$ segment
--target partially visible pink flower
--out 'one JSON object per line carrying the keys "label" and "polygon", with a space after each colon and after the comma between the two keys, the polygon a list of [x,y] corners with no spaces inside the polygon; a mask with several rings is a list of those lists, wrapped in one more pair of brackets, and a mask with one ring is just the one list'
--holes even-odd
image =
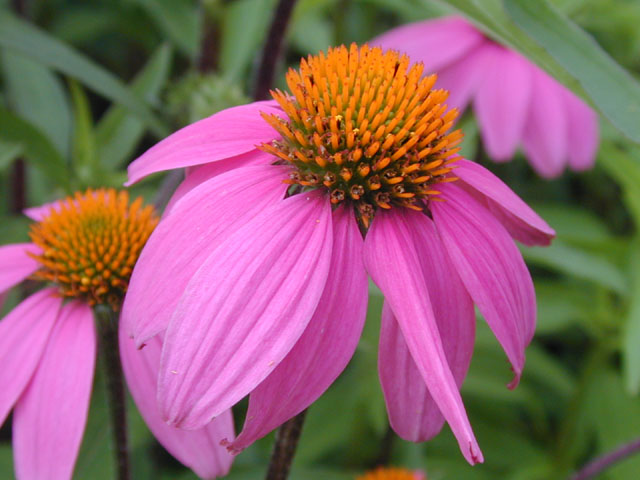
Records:
{"label": "partially visible pink flower", "polygon": [[484,168],[455,155],[462,133],[449,131],[457,113],[445,110],[446,91],[432,89],[435,77],[421,78],[421,67],[409,68],[408,57],[354,45],[302,60],[300,71],[290,70],[286,79],[292,94],[273,92],[278,103],[257,103],[227,110],[182,129],[152,148],[129,167],[131,183],[156,171],[194,166],[159,225],[148,241],[134,270],[122,314],[123,326],[140,347],[160,332],[165,332],[160,365],[158,399],[161,414],[170,425],[188,429],[201,427],[249,394],[249,406],[242,433],[227,446],[236,453],[312,404],[344,370],[357,345],[366,315],[369,273],[386,298],[380,342],[380,376],[392,427],[405,439],[422,442],[436,434],[447,420],[457,438],[464,457],[473,464],[483,459],[458,392],[471,360],[475,326],[474,303],[478,306],[506,352],[515,374],[511,387],[517,385],[524,363],[524,350],[534,333],[536,308],[532,280],[512,237],[530,245],[549,243],[555,232],[503,183]]}
{"label": "partially visible pink flower", "polygon": [[406,25],[393,29],[372,40],[371,44],[407,53],[413,61],[424,63],[426,72],[439,74],[436,86],[450,90],[450,105],[463,110],[472,101],[485,148],[493,160],[501,162],[511,159],[520,144],[537,173],[546,178],[558,177],[567,165],[577,171],[593,168],[598,142],[598,121],[596,113],[578,97],[534,64],[519,54],[489,39],[464,19],[457,17],[446,17]]}
{"label": "partially visible pink flower", "polygon": [[[123,289],[140,250],[157,221],[149,207],[142,208],[139,201],[129,206],[127,192],[98,190],[28,210],[26,214],[36,221],[31,232],[33,242],[0,246],[0,297],[28,277],[45,281],[50,285],[26,298],[0,321],[0,426],[13,408],[13,439],[15,472],[18,480],[44,479],[61,480],[71,479],[85,428],[92,389],[97,343],[93,312],[90,305],[104,302],[116,307],[122,302]],[[185,432],[169,428],[160,420],[155,399],[155,383],[159,360],[153,356],[158,350],[156,338],[145,352],[137,351],[128,338],[121,342],[121,354],[130,389],[143,416],[158,439],[173,455],[203,478],[211,478],[228,472],[233,457],[218,445],[221,439],[235,436],[229,412],[224,412],[219,419],[199,431]]]}

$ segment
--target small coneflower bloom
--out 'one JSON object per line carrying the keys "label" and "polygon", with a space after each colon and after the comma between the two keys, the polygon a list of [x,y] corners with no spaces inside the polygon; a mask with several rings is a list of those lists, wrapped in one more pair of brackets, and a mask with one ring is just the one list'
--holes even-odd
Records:
{"label": "small coneflower bloom", "polygon": [[379,467],[375,469],[357,477],[356,480],[427,480],[427,476],[421,471],[412,471],[404,468],[386,467]]}
{"label": "small coneflower bloom", "polygon": [[[29,209],[26,213],[36,221],[30,228],[31,243],[0,246],[0,294],[27,278],[45,283],[45,287],[25,299],[0,321],[0,425],[13,408],[13,440],[16,477],[20,479],[71,479],[83,435],[91,395],[97,343],[92,306],[107,305],[115,311],[120,309],[133,267],[145,243],[158,221],[151,207],[144,207],[140,198],[130,204],[128,192],[101,189],[87,191],[43,207]],[[180,450],[186,432],[176,431],[175,435],[158,435],[155,431],[165,429],[155,406],[155,383],[151,390],[143,383],[157,376],[158,361],[148,360],[150,373],[140,373],[130,385],[141,412],[160,441],[171,451]],[[216,422],[205,431],[189,433],[198,441],[233,435],[233,427]],[[125,369],[136,369],[143,354],[134,348],[122,348]],[[175,456],[187,464],[199,466],[197,454],[202,455],[203,446],[195,454]],[[230,457],[217,468],[225,473],[230,463]],[[150,407],[144,404],[146,398],[151,398]]]}
{"label": "small coneflower bloom", "polygon": [[469,463],[483,461],[458,391],[471,359],[475,321],[473,303],[477,304],[508,355],[518,383],[524,362],[524,350],[534,332],[536,303],[531,278],[512,237],[529,244],[548,244],[554,232],[504,184],[484,168],[455,155],[463,134],[450,130],[457,114],[446,106],[447,91],[432,89],[436,76],[423,77],[421,64],[411,67],[409,58],[390,51],[353,45],[339,47],[301,61],[300,70],[290,70],[286,77],[291,93],[273,92],[274,100],[228,109],[183,129],[156,145],[129,167],[131,183],[152,172],[180,167],[193,167],[143,251],[133,273],[122,316],[123,326],[141,346],[159,332],[165,331],[158,387],[160,412],[169,424],[187,429],[201,427],[250,393],[249,407],[242,433],[227,446],[236,453],[313,403],[345,368],[357,345],[365,321],[369,274],[386,298],[380,341],[380,376],[391,424],[403,438],[421,442],[436,434],[447,419]]}
{"label": "small coneflower bloom", "polygon": [[493,160],[500,162],[510,160],[520,144],[532,166],[540,176],[551,178],[559,176],[567,165],[573,170],[580,171],[593,167],[598,143],[598,121],[596,113],[578,97],[520,54],[489,39],[464,19],[457,17],[446,17],[400,26],[374,39],[371,43],[382,47],[406,52],[413,60],[424,62],[426,72],[439,72],[437,86],[451,91],[450,104],[462,110],[472,101],[485,149]]}

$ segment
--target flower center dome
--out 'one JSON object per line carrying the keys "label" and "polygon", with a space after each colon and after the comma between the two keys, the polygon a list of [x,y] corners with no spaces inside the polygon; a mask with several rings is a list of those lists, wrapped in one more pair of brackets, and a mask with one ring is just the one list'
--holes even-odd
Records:
{"label": "flower center dome", "polygon": [[422,77],[423,64],[409,65],[409,58],[396,52],[352,44],[349,48],[341,46],[301,61],[300,70],[290,70],[285,78],[293,95],[276,90],[271,94],[288,116],[288,121],[273,115],[262,115],[281,135],[283,140],[261,145],[261,149],[294,166],[289,182],[302,188],[326,188],[332,203],[353,202],[356,213],[363,226],[367,227],[377,208],[389,209],[398,206],[419,210],[425,209],[431,197],[438,194],[434,184],[455,180],[449,173],[463,135],[460,130],[449,132],[457,115],[457,109],[447,110],[448,92],[442,89],[432,90],[437,75]]}
{"label": "flower center dome", "polygon": [[356,480],[417,480],[427,478],[422,475],[402,468],[380,467],[376,469],[356,478]]}
{"label": "flower center dome", "polygon": [[33,274],[33,278],[56,283],[62,296],[84,299],[89,305],[108,304],[117,312],[127,288],[130,275],[143,247],[158,221],[152,206],[143,207],[141,197],[130,204],[128,192],[111,189],[98,189],[79,193],[58,202],[42,220],[31,227],[30,237],[44,252],[40,255],[31,255],[41,264],[41,268]]}

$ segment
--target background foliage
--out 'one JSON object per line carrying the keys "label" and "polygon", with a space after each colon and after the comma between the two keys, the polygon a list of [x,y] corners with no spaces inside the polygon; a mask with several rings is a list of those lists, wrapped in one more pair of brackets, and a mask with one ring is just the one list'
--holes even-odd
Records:
{"label": "background foliage", "polygon": [[[640,435],[640,150],[640,28],[640,0],[357,0],[299,0],[286,37],[284,60],[278,65],[277,83],[282,86],[284,70],[302,56],[342,42],[363,42],[396,25],[457,11],[497,40],[518,49],[592,104],[601,114],[602,139],[596,169],[580,175],[568,173],[554,182],[538,179],[521,156],[505,166],[492,164],[483,152],[471,113],[460,122],[466,133],[465,155],[486,164],[537,210],[559,233],[551,248],[522,249],[534,276],[539,306],[537,335],[527,353],[527,363],[521,385],[513,393],[505,387],[511,376],[503,353],[481,319],[471,370],[463,388],[464,402],[485,455],[485,465],[467,466],[447,426],[433,442],[412,445],[389,434],[376,368],[381,297],[373,285],[367,325],[357,353],[347,370],[309,412],[292,477],[298,479],[347,479],[381,461],[427,470],[430,479],[503,479],[522,480],[563,478],[586,461]],[[249,101],[253,77],[276,0],[47,0],[0,1],[0,244],[27,240],[28,223],[19,211],[91,185],[121,186],[127,164],[154,142],[181,126],[224,108]],[[113,479],[112,451],[102,376],[98,374],[85,438],[76,471],[77,479]],[[196,478],[159,447],[131,404],[131,429],[135,478],[187,479]],[[263,476],[273,436],[269,436],[238,456],[229,479],[255,479]],[[9,421],[0,432],[0,479],[13,476]],[[637,478],[639,455],[612,468],[600,478],[625,480]],[[163,179],[157,176],[133,189],[151,202]],[[7,300],[3,313],[16,304],[19,291]]]}

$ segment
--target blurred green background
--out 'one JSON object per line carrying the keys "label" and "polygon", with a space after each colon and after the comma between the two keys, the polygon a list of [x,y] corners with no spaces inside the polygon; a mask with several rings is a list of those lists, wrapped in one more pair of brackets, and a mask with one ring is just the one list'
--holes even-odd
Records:
{"label": "blurred green background", "polygon": [[[283,72],[303,56],[343,42],[363,42],[394,26],[456,11],[467,16],[496,39],[516,47],[600,110],[602,136],[596,168],[583,174],[566,173],[554,182],[539,179],[520,155],[509,164],[493,165],[482,150],[472,113],[466,113],[460,124],[466,134],[464,154],[491,168],[555,228],[559,235],[550,248],[522,249],[535,281],[539,312],[536,337],[527,351],[527,362],[521,384],[514,392],[506,389],[511,374],[505,356],[481,318],[471,369],[463,387],[463,398],[485,457],[485,464],[471,467],[465,462],[447,425],[435,440],[422,444],[407,443],[390,434],[376,368],[381,296],[373,285],[366,329],[351,365],[322,398],[310,408],[292,475],[294,479],[348,479],[380,462],[426,470],[430,479],[497,479],[526,480],[564,478],[586,461],[640,435],[640,145],[640,112],[620,109],[620,99],[639,105],[638,84],[612,67],[613,62],[595,47],[580,50],[577,63],[574,52],[566,49],[576,33],[565,26],[570,19],[595,38],[602,48],[637,79],[640,73],[640,0],[554,0],[562,15],[551,22],[544,7],[535,13],[541,18],[515,16],[522,0],[299,0],[285,38],[284,56],[277,66],[276,85],[283,85]],[[120,186],[126,178],[125,166],[155,142],[181,126],[250,99],[255,73],[276,0],[15,0],[0,0],[0,245],[27,240],[28,220],[19,213],[25,207],[38,205],[87,186]],[[113,455],[102,375],[98,372],[85,439],[75,473],[75,479],[114,479]],[[155,441],[131,404],[131,433],[135,478],[188,479],[196,476],[172,459]],[[272,434],[238,456],[228,478],[236,480],[262,478],[273,440]],[[629,480],[640,478],[640,455],[615,465],[598,479]],[[536,20],[547,21],[566,41],[545,51],[537,42],[532,26]],[[0,478],[13,478],[9,421],[0,430]],[[161,174],[132,188],[152,203],[163,181]],[[2,309],[5,314],[26,291],[13,291]],[[236,413],[239,428],[247,405],[240,405]],[[579,86],[585,77],[593,80],[589,88]]]}

